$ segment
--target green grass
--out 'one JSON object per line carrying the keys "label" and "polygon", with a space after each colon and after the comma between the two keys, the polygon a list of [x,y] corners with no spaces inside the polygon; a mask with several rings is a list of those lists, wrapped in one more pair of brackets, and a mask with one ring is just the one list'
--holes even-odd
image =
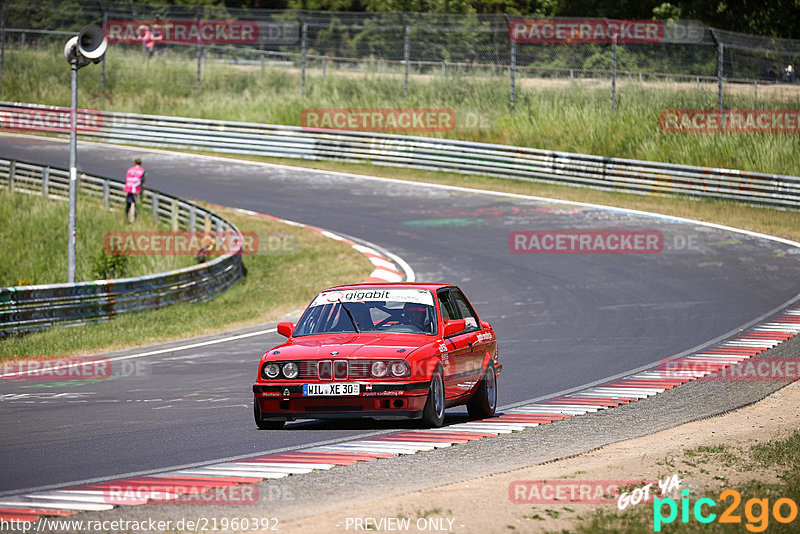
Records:
{"label": "green grass", "polygon": [[[0,221],[4,221],[0,239],[0,287],[19,285],[62,283],[67,281],[67,240],[68,202],[58,200],[47,200],[38,195],[0,191]],[[97,201],[80,194],[77,204],[76,273],[75,280],[80,281],[106,278],[95,266],[103,257],[104,235],[109,232],[148,231],[170,231],[168,224],[156,224],[151,217],[140,215],[134,224],[125,224],[121,210],[105,211]],[[114,277],[131,277],[167,271],[189,266],[195,263],[192,256],[168,256],[132,255],[121,257],[126,264]]]}
{"label": "green grass", "polygon": [[[372,264],[348,245],[325,237],[311,230],[287,225],[264,218],[242,215],[234,211],[214,207],[214,211],[236,224],[243,231],[256,232],[259,237],[259,253],[242,257],[247,271],[246,278],[208,302],[192,304],[179,304],[152,311],[119,315],[112,320],[71,328],[52,328],[46,331],[7,338],[0,342],[0,361],[33,356],[56,357],[91,353],[195,336],[242,326],[276,320],[284,314],[302,307],[322,288],[337,284],[362,282],[372,270]],[[270,246],[269,237],[281,244]],[[25,247],[25,242],[15,241],[21,249]]]}
{"label": "green grass", "polygon": [[[689,523],[681,523],[679,495],[672,495],[678,504],[679,512],[675,521],[663,527],[662,532],[686,533],[695,532],[797,532],[798,518],[789,523],[783,524],[777,521],[771,515],[774,503],[779,499],[786,498],[800,504],[800,431],[794,430],[784,438],[752,445],[738,461],[740,471],[754,464],[778,469],[780,482],[768,483],[755,479],[733,487],[726,485],[723,489],[702,491],[692,488],[689,495],[690,508]],[[652,504],[629,507],[623,511],[601,509],[578,517],[569,531],[577,533],[617,533],[638,534],[653,533],[654,511]],[[712,499],[718,505],[711,511],[717,514],[717,520],[708,524],[701,524],[694,519],[691,510],[697,500],[704,497]],[[719,496],[725,488],[738,491],[741,496],[741,501],[736,509],[732,509],[732,515],[740,517],[741,523],[721,524],[718,520],[721,513],[726,509],[733,506],[733,500],[729,497],[725,500]],[[699,454],[727,454],[729,447],[721,445],[686,451],[688,456]],[[750,505],[751,517],[747,516],[748,501],[752,499],[767,499],[769,506],[768,514],[762,516],[758,505]],[[789,515],[789,506],[783,505],[781,513],[785,516]],[[665,504],[662,512],[667,516],[668,510]]]}
{"label": "green grass", "polygon": [[[302,111],[309,108],[352,107],[399,107],[452,108],[457,115],[457,129],[442,135],[456,138],[593,154],[796,175],[800,175],[800,162],[796,157],[796,134],[666,134],[659,129],[659,115],[666,108],[716,108],[715,90],[696,90],[693,84],[640,87],[637,83],[621,83],[618,111],[612,112],[607,84],[556,86],[546,83],[539,87],[533,80],[520,80],[515,111],[510,113],[508,102],[509,89],[506,77],[460,77],[412,76],[408,98],[403,95],[402,78],[371,72],[329,70],[325,79],[315,70],[309,71],[306,96],[300,94],[298,69],[269,68],[263,75],[257,67],[231,66],[210,62],[204,66],[200,94],[195,89],[196,63],[190,59],[167,56],[143,61],[140,54],[113,47],[107,53],[107,89],[101,90],[99,65],[80,70],[79,107],[129,112],[293,125],[299,125]],[[0,95],[1,99],[65,106],[69,103],[69,72],[57,48],[44,51],[8,52]],[[800,91],[787,94],[762,97],[757,105],[764,108],[796,108],[800,102]],[[728,108],[753,108],[752,89],[729,90],[725,100]],[[483,126],[458,125],[465,116],[484,118]]]}

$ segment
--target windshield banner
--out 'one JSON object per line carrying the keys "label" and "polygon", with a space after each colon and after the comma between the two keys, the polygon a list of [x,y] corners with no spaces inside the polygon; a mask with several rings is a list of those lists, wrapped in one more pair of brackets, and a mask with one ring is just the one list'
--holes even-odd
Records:
{"label": "windshield banner", "polygon": [[363,288],[365,289],[334,291],[319,293],[310,306],[320,306],[338,302],[360,302],[375,301],[398,302],[410,302],[433,306],[433,296],[431,292],[427,290],[415,289],[393,289],[371,288]]}

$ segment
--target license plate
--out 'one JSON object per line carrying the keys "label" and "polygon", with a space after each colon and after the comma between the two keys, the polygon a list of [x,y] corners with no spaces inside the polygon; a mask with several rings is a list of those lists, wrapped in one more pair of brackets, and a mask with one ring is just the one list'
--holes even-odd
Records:
{"label": "license plate", "polygon": [[356,396],[360,394],[360,383],[322,383],[320,384],[303,384],[303,396]]}

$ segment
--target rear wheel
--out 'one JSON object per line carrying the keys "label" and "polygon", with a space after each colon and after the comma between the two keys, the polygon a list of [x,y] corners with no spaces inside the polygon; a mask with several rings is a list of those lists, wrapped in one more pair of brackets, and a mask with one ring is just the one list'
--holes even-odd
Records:
{"label": "rear wheel", "polygon": [[254,416],[255,422],[257,426],[260,430],[275,430],[280,429],[285,425],[285,420],[263,420],[261,412],[259,408],[258,401],[254,397]]}
{"label": "rear wheel", "polygon": [[481,419],[493,417],[495,415],[497,395],[496,373],[493,365],[489,364],[476,392],[468,402],[467,407],[470,417],[474,419]]}
{"label": "rear wheel", "polygon": [[444,388],[441,369],[437,368],[434,372],[431,380],[428,398],[423,411],[422,422],[425,427],[438,427],[442,426],[444,420],[445,402]]}

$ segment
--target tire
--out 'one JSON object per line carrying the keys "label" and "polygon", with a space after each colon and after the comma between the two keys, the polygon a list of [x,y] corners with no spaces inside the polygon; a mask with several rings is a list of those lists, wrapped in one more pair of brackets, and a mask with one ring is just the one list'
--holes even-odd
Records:
{"label": "tire", "polygon": [[489,364],[479,385],[477,390],[467,404],[468,413],[472,419],[483,419],[493,417],[496,409],[497,393],[496,373],[493,365]]}
{"label": "tire", "polygon": [[427,401],[423,410],[422,423],[423,427],[441,427],[444,421],[445,401],[444,387],[441,368],[437,367],[432,376]]}
{"label": "tire", "polygon": [[260,430],[277,430],[283,428],[286,420],[263,420],[258,404],[257,399],[254,398],[253,406],[254,410],[254,416],[255,422],[257,426]]}

